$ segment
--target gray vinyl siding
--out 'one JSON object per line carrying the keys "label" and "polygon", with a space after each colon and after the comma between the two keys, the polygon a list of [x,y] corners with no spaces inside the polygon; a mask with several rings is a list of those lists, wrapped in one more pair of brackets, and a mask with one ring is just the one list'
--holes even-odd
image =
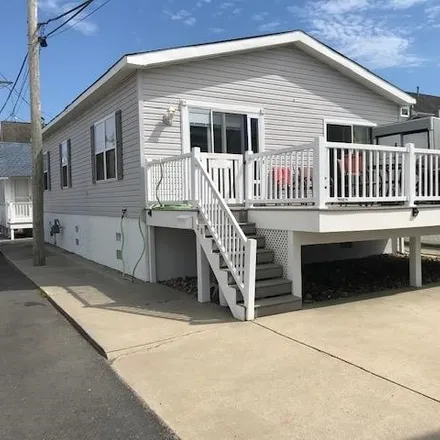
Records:
{"label": "gray vinyl siding", "polygon": [[[44,142],[44,151],[50,150],[51,170],[51,191],[45,191],[45,212],[101,216],[119,216],[123,207],[127,208],[129,216],[136,217],[143,206],[141,187],[140,143],[139,134],[139,110],[136,75],[132,75],[124,80],[119,86],[113,88],[105,98],[93,104],[78,117],[49,136]],[[94,123],[120,109],[122,113],[123,163],[124,176],[123,180],[92,182],[90,128]],[[66,139],[71,139],[71,153],[72,187],[60,189],[59,144]]]}
{"label": "gray vinyl siding", "polygon": [[310,142],[317,136],[324,134],[323,119],[342,120],[366,120],[379,124],[387,124],[399,121],[399,106],[296,48],[284,47],[157,68],[142,72],[143,126],[146,156],[150,158],[181,154],[180,113],[176,112],[171,128],[163,124],[162,117],[171,104],[178,110],[180,100],[195,100],[265,108],[266,151]]}

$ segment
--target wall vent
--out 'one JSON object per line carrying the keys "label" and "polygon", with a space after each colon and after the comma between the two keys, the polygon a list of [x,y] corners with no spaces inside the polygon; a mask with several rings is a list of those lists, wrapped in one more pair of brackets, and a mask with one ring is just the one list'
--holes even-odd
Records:
{"label": "wall vent", "polygon": [[75,232],[78,233],[79,231],[79,226],[75,226]]}
{"label": "wall vent", "polygon": [[77,246],[79,246],[79,240],[77,237],[75,241]]}
{"label": "wall vent", "polygon": [[116,250],[116,257],[118,260],[122,260],[122,251],[120,250]]}
{"label": "wall vent", "polygon": [[122,234],[118,232],[116,232],[116,240],[117,242],[121,242],[122,240]]}

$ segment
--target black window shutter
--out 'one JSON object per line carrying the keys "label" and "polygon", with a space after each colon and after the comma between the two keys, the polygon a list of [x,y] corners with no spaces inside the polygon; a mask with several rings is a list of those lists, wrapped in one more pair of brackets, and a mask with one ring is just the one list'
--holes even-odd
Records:
{"label": "black window shutter", "polygon": [[60,178],[60,186],[62,190],[63,188],[63,180],[62,163],[62,144],[60,144],[59,147],[59,160]]}
{"label": "black window shutter", "polygon": [[46,156],[47,161],[47,165],[48,185],[48,189],[50,192],[51,188],[51,170],[50,155],[50,151],[47,152],[47,158]]}
{"label": "black window shutter", "polygon": [[72,140],[68,139],[67,144],[67,151],[68,169],[68,186],[71,187],[72,187],[72,178],[71,155],[71,141]]}
{"label": "black window shutter", "polygon": [[117,179],[122,181],[123,177],[123,151],[122,128],[122,114],[121,110],[117,110],[115,114],[116,139],[116,146],[117,168]]}
{"label": "black window shutter", "polygon": [[92,182],[94,184],[96,184],[96,165],[95,144],[95,133],[94,126],[93,124],[90,128],[90,134],[91,154],[91,162]]}

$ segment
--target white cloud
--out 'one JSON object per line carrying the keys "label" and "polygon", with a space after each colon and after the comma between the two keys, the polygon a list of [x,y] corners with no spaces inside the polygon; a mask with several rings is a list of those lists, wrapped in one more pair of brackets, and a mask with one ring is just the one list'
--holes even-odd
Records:
{"label": "white cloud", "polygon": [[428,7],[425,9],[425,13],[427,17],[429,23],[434,24],[435,26],[438,24],[438,20],[440,17],[440,3],[439,5],[435,5]]}
{"label": "white cloud", "polygon": [[181,10],[175,12],[171,12],[166,10],[163,11],[163,13],[170,17],[171,20],[181,22],[188,26],[191,26],[195,24],[197,20],[196,19],[191,12],[185,9],[181,9]]}
{"label": "white cloud", "polygon": [[216,34],[224,32],[224,29],[222,28],[217,27],[214,27],[209,29],[211,31],[209,32],[216,33],[218,33]]}
{"label": "white cloud", "polygon": [[429,0],[387,0],[387,2],[385,2],[385,7],[387,7],[393,9],[407,9],[420,4],[425,3]]}
{"label": "white cloud", "polygon": [[333,14],[341,14],[367,8],[370,4],[370,0],[325,0],[317,3],[318,8],[324,13]]}
{"label": "white cloud", "polygon": [[410,26],[400,26],[399,20],[395,21],[395,16],[398,12],[393,13],[393,20],[383,14],[378,13],[378,8],[395,9],[399,3],[399,9],[405,9],[411,7],[411,3],[420,2],[425,0],[363,0],[315,0],[300,10],[296,7],[289,7],[289,11],[299,15],[307,24],[313,35],[334,47],[345,55],[369,67],[379,69],[383,68],[417,66],[423,63],[423,59],[412,52],[412,34],[415,30]]}
{"label": "white cloud", "polygon": [[[84,11],[71,20],[67,26],[71,26],[73,30],[76,30],[84,35],[89,36],[93,35],[97,33],[99,29],[98,25],[90,19],[83,19],[89,12],[88,8]],[[74,3],[70,2],[64,3],[60,0],[41,0],[38,4],[39,9],[43,12],[52,15],[57,15],[61,14],[78,5],[80,3]],[[66,19],[69,17],[67,15]]]}
{"label": "white cloud", "polygon": [[235,15],[237,15],[241,14],[241,13],[243,10],[243,8],[236,8],[231,12]]}
{"label": "white cloud", "polygon": [[252,19],[256,21],[262,21],[268,16],[268,12],[259,12],[261,13],[257,13],[252,16]]}
{"label": "white cloud", "polygon": [[281,23],[278,21],[273,21],[271,22],[265,23],[260,25],[258,28],[259,31],[264,32],[271,32],[275,30],[279,27]]}

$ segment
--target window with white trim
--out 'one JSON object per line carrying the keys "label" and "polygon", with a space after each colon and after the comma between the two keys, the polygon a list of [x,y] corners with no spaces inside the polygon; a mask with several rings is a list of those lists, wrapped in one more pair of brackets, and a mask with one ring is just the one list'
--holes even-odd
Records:
{"label": "window with white trim", "polygon": [[63,142],[62,142],[60,146],[60,178],[61,188],[65,188],[69,187],[69,154],[68,150],[69,144],[67,140]]}
{"label": "window with white trim", "polygon": [[190,149],[197,147],[203,152],[241,154],[250,149],[258,153],[259,143],[259,130],[260,116],[256,114],[250,114],[246,112],[218,111],[213,110],[207,107],[203,108],[199,107],[189,107],[188,112],[189,121]]}
{"label": "window with white trim", "polygon": [[112,115],[94,125],[95,166],[95,170],[96,180],[99,181],[115,179],[117,174],[116,151],[117,144],[116,139],[116,131],[115,114]]}
{"label": "window with white trim", "polygon": [[359,125],[339,123],[326,123],[327,142],[332,142],[353,143],[362,144],[372,144],[373,137],[372,136],[372,127],[365,125]]}

